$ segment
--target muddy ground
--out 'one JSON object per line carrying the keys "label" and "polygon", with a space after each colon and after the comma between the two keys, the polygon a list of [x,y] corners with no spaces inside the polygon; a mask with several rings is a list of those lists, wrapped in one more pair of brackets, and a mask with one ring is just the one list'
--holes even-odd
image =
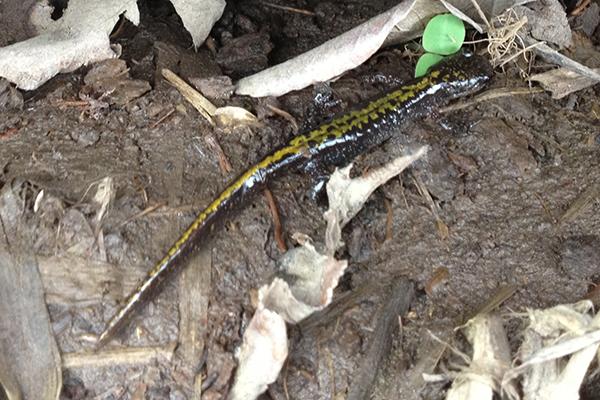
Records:
{"label": "muddy ground", "polygon": [[[234,80],[305,51],[391,6],[394,2],[291,2],[287,4],[314,12],[307,15],[242,1],[229,5],[211,35],[213,44],[194,52],[176,14],[158,1],[143,7],[139,29],[124,23],[113,34],[112,41],[121,45],[132,79],[147,80],[153,89],[120,105],[90,90],[83,79],[90,67],[56,78],[37,91],[26,94],[22,110],[3,111],[0,122],[0,184],[17,186],[27,193],[27,222],[35,233],[31,246],[40,257],[71,256],[113,264],[122,276],[141,277],[202,209],[232,178],[294,134],[293,123],[268,109],[270,103],[290,113],[305,129],[412,76],[411,61],[398,49],[384,49],[362,66],[329,84],[322,84],[275,99],[259,100],[237,97],[213,100],[218,104],[240,105],[259,115],[260,125],[221,129],[212,127],[158,74],[159,67],[168,67],[187,80],[227,74]],[[424,142],[432,147],[427,159],[378,190],[344,232],[349,268],[335,294],[341,296],[371,284],[407,277],[415,283],[416,294],[400,331],[395,331],[392,349],[380,371],[373,390],[374,399],[442,398],[447,384],[423,384],[419,371],[437,356],[428,329],[451,341],[453,329],[504,286],[513,284],[517,291],[500,308],[501,313],[577,301],[587,294],[592,283],[600,281],[600,207],[594,199],[570,218],[562,216],[582,194],[600,185],[600,89],[597,85],[558,102],[544,92],[497,99],[404,126],[394,140],[356,160],[358,174]],[[65,369],[63,398],[111,398],[185,399],[192,394],[194,373],[201,375],[204,399],[220,398],[227,392],[242,331],[252,314],[254,291],[273,275],[281,252],[274,239],[273,222],[265,197],[261,195],[228,220],[200,250],[208,275],[205,348],[192,363],[176,349],[173,357],[159,357],[131,366],[117,364],[80,366]],[[323,399],[345,398],[388,296],[385,290],[367,291],[333,319],[307,331],[292,330],[290,356],[283,373],[264,398]],[[178,341],[179,303],[184,282],[181,278],[172,280],[162,292],[109,348],[169,345]],[[61,352],[75,353],[92,348],[86,334],[100,332],[117,307],[116,297],[92,302],[48,304]],[[292,234],[299,231],[318,238],[323,233],[322,205],[309,200],[310,179],[293,173],[269,185],[278,204],[287,245],[293,245]],[[94,239],[96,209],[89,198],[95,182],[112,176],[116,194],[100,226],[103,242]],[[525,87],[512,69],[496,74],[492,87]],[[416,189],[420,181],[437,205],[441,228],[425,198]],[[215,140],[232,166],[230,173],[221,168]],[[40,210],[33,212],[34,200],[41,189],[47,194]]]}

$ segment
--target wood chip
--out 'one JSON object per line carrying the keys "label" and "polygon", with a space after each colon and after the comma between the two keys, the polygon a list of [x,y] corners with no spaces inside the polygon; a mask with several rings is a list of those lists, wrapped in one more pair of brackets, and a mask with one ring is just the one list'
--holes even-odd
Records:
{"label": "wood chip", "polygon": [[414,296],[414,291],[413,284],[409,281],[405,279],[398,279],[392,287],[388,297],[389,301],[383,307],[377,320],[377,324],[373,334],[370,340],[369,348],[366,354],[362,360],[350,386],[346,400],[362,400],[370,398],[372,391],[372,387],[378,372],[386,358],[390,353],[394,333],[397,329],[398,316],[406,313]]}
{"label": "wood chip", "polygon": [[153,347],[129,347],[113,350],[65,353],[63,355],[63,368],[78,368],[91,367],[95,368],[110,367],[115,367],[121,365],[144,365],[156,362],[157,359],[171,360],[176,343],[170,343],[165,346]]}
{"label": "wood chip", "polygon": [[136,269],[129,269],[125,271],[112,264],[92,260],[70,255],[63,256],[38,257],[39,268],[46,299],[49,304],[82,305],[98,304],[108,300],[116,301],[122,299],[135,289],[139,281],[144,275],[144,271]]}
{"label": "wood chip", "polygon": [[278,209],[275,199],[270,190],[267,187],[264,191],[268,204],[271,215],[273,221],[274,229],[274,237],[276,241],[278,248],[281,252],[287,251],[287,246],[284,239],[283,235],[283,231]]}
{"label": "wood chip", "polygon": [[597,198],[600,193],[600,185],[593,185],[587,189],[582,193],[573,201],[569,207],[562,215],[559,220],[559,223],[564,223],[573,221],[575,218],[588,208],[591,203]]}
{"label": "wood chip", "polygon": [[169,69],[163,67],[162,72],[163,77],[168,81],[182,94],[211,125],[215,125],[212,116],[216,112],[216,107],[211,102]]}
{"label": "wood chip", "polygon": [[177,352],[193,374],[197,374],[201,363],[202,356],[204,352],[208,326],[208,306],[210,294],[212,290],[212,253],[210,248],[202,248],[190,261],[188,266],[181,273],[179,279],[179,312],[180,316],[179,329],[179,345]]}

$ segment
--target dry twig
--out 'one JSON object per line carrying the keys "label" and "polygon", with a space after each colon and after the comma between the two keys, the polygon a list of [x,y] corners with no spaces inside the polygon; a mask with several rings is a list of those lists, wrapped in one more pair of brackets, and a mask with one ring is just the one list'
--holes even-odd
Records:
{"label": "dry twig", "polygon": [[62,354],[63,367],[66,368],[96,367],[96,368],[119,365],[143,364],[148,364],[155,361],[159,357],[169,360],[171,359],[176,343],[172,343],[165,346],[157,347],[130,347],[114,350],[109,350],[98,352],[88,352],[66,353]]}
{"label": "dry twig", "polygon": [[176,108],[171,108],[171,110],[169,111],[163,116],[157,120],[157,121],[150,125],[150,129],[153,129],[163,122],[174,113],[175,109]]}
{"label": "dry twig", "polygon": [[286,11],[297,13],[309,16],[314,16],[317,14],[313,12],[308,10],[291,7],[285,6],[280,5],[262,1],[260,3],[265,6]]}
{"label": "dry twig", "polygon": [[212,103],[191,86],[169,69],[163,68],[162,73],[163,77],[177,89],[212,126],[214,123],[212,116],[217,108]]}
{"label": "dry twig", "polygon": [[294,117],[286,111],[274,106],[267,104],[266,106],[273,112],[278,115],[289,121],[292,126],[294,133],[297,133],[299,129],[298,123]]}
{"label": "dry twig", "polygon": [[218,159],[220,169],[223,174],[228,174],[232,171],[232,167],[225,153],[214,135],[209,134],[204,137],[207,144],[216,152]]}
{"label": "dry twig", "polygon": [[270,190],[267,187],[264,191],[268,203],[274,226],[274,237],[277,243],[277,245],[280,251],[283,252],[287,251],[287,247],[285,241],[283,237],[281,221],[280,218],[276,202]]}
{"label": "dry twig", "polygon": [[439,110],[439,113],[444,113],[470,107],[482,102],[504,97],[509,97],[517,95],[523,95],[541,93],[545,91],[540,88],[520,88],[508,89],[502,88],[500,89],[492,89],[484,92],[467,101],[454,104],[450,106],[444,107]]}

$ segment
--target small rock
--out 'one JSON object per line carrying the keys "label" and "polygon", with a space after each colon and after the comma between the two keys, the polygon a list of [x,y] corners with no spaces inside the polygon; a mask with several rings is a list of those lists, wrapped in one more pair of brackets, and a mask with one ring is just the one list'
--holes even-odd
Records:
{"label": "small rock", "polygon": [[427,159],[427,163],[428,167],[419,172],[430,194],[441,201],[449,201],[453,199],[459,182],[459,174],[453,163],[450,161],[449,157],[437,148],[433,148],[429,153]]}
{"label": "small rock", "polygon": [[99,141],[100,135],[98,131],[92,128],[87,129],[83,128],[82,130],[76,130],[71,132],[70,135],[71,138],[80,145],[84,147],[89,147],[95,145]]}
{"label": "small rock", "polygon": [[527,16],[527,26],[531,31],[531,35],[536,39],[553,43],[563,47],[567,47],[571,44],[572,36],[568,20],[564,8],[558,0],[549,0],[542,2],[534,2],[525,6],[518,6],[514,9],[520,17]]}
{"label": "small rock", "polygon": [[590,38],[596,29],[600,24],[600,6],[598,3],[592,2],[583,13],[576,18],[575,22],[575,26],[581,27],[580,29]]}
{"label": "small rock", "polygon": [[194,86],[198,90],[205,96],[211,99],[229,99],[233,93],[235,88],[230,77],[222,75],[223,76],[214,76],[206,78],[190,78],[190,81]]}
{"label": "small rock", "polygon": [[186,400],[187,398],[183,392],[179,390],[175,389],[176,390],[171,391],[169,396],[169,400]]}
{"label": "small rock", "polygon": [[566,239],[563,243],[561,254],[561,259],[560,264],[562,269],[570,278],[582,281],[586,281],[596,277],[600,276],[600,237],[591,235],[584,235],[582,236],[573,236]]}
{"label": "small rock", "polygon": [[269,35],[265,33],[250,33],[228,41],[218,52],[216,58],[217,63],[229,73],[240,75],[246,75],[260,71],[268,66],[268,55],[273,48]]}
{"label": "small rock", "polygon": [[108,101],[112,104],[122,106],[139,97],[152,89],[148,81],[124,79],[115,82],[114,91],[108,95]]}
{"label": "small rock", "polygon": [[22,109],[23,105],[23,97],[21,93],[9,83],[6,79],[0,78],[0,110]]}
{"label": "small rock", "polygon": [[151,86],[147,81],[130,79],[126,63],[122,60],[116,59],[109,59],[95,65],[84,77],[84,81],[88,88],[97,93],[101,94],[102,99],[107,101],[111,104],[122,106],[139,97],[150,90]]}
{"label": "small rock", "polygon": [[89,71],[84,78],[84,83],[93,87],[98,91],[103,90],[102,81],[108,78],[116,79],[122,76],[127,76],[127,65],[125,61],[120,59],[108,59],[94,65]]}
{"label": "small rock", "polygon": [[70,377],[64,382],[61,394],[61,398],[72,400],[77,400],[84,399],[92,397],[82,381],[78,378]]}
{"label": "small rock", "polygon": [[165,108],[163,104],[156,102],[154,102],[150,104],[145,108],[146,116],[150,118],[158,117],[163,111]]}
{"label": "small rock", "polygon": [[120,234],[116,233],[113,233],[105,235],[104,240],[104,245],[106,250],[108,261],[114,264],[120,265],[123,261],[127,253],[128,248],[127,243]]}
{"label": "small rock", "polygon": [[60,222],[60,229],[57,241],[57,248],[79,256],[88,257],[95,243],[95,239],[94,234],[84,214],[75,208],[72,208],[66,211]]}
{"label": "small rock", "polygon": [[161,386],[163,387],[153,387],[148,390],[146,394],[146,399],[151,400],[164,400],[170,398],[170,388],[165,386]]}
{"label": "small rock", "polygon": [[242,32],[247,33],[253,33],[257,31],[257,28],[255,24],[246,16],[242,14],[237,14],[235,18],[235,24]]}

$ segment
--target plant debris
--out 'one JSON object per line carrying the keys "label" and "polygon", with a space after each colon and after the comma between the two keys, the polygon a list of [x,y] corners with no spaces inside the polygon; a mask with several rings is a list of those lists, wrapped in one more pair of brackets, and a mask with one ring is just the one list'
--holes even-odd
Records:
{"label": "plant debris", "polygon": [[[340,238],[341,230],[358,212],[373,191],[426,153],[426,147],[421,147],[409,156],[400,157],[363,177],[349,179],[351,165],[341,170],[336,170],[327,184],[329,207],[324,216],[328,223],[325,255],[318,252],[306,236],[299,234],[294,236],[301,245],[287,251],[280,261],[279,276],[258,290],[258,309],[244,335],[239,357],[239,364],[230,399],[254,399],[266,389],[267,385],[275,381],[287,355],[287,336],[284,322],[297,323],[331,303],[334,289],[347,267],[347,260],[336,260],[333,255],[343,244]],[[394,325],[391,321],[395,321],[398,310],[405,312],[412,296],[411,284],[401,281],[393,298],[381,319],[377,336],[372,345],[372,350],[365,360],[365,368],[370,369],[369,365],[380,362],[389,339],[389,334]],[[374,376],[370,373],[361,377],[361,382],[373,381]],[[265,353],[272,357],[264,358]]]}
{"label": "plant debris", "polygon": [[9,185],[5,185],[0,192],[0,312],[2,316],[0,320],[0,385],[9,400],[16,399],[58,399],[62,386],[61,357],[57,346],[44,299],[44,292],[36,260],[29,249],[22,246],[31,242],[20,235],[26,235],[21,225],[22,202],[17,197]]}
{"label": "plant debris", "polygon": [[55,21],[51,16],[53,9],[50,5],[40,2],[35,5],[31,12],[31,21],[38,31],[38,36],[0,49],[0,76],[4,77],[22,89],[31,90],[36,88],[58,73],[73,71],[83,65],[119,56],[110,45],[108,36],[122,13],[136,25],[139,21],[139,14],[135,0],[108,0],[101,3],[94,3],[83,0],[71,0],[61,19]]}
{"label": "plant debris", "polygon": [[502,323],[502,319],[496,314],[481,314],[470,320],[462,329],[473,349],[473,353],[470,364],[458,373],[446,395],[446,400],[492,400],[495,392],[499,392],[504,375],[511,365],[511,354],[507,336]]}
{"label": "plant debris", "polygon": [[[253,75],[241,79],[237,82],[236,93],[257,97],[282,95],[291,91],[301,89],[316,82],[324,82],[360,65],[372,55],[389,39],[387,43],[396,43],[414,38],[421,33],[425,22],[434,15],[446,11],[440,2],[426,0],[412,0],[404,2],[310,51]],[[482,6],[485,10],[500,7],[499,13],[512,5],[510,0],[498,5],[493,2],[486,1]],[[469,15],[477,15],[469,1],[463,1],[459,3]]]}
{"label": "plant debris", "polygon": [[173,6],[182,20],[184,26],[191,35],[195,47],[199,47],[209,35],[210,31],[215,23],[221,16],[226,4],[225,0],[172,0]]}

